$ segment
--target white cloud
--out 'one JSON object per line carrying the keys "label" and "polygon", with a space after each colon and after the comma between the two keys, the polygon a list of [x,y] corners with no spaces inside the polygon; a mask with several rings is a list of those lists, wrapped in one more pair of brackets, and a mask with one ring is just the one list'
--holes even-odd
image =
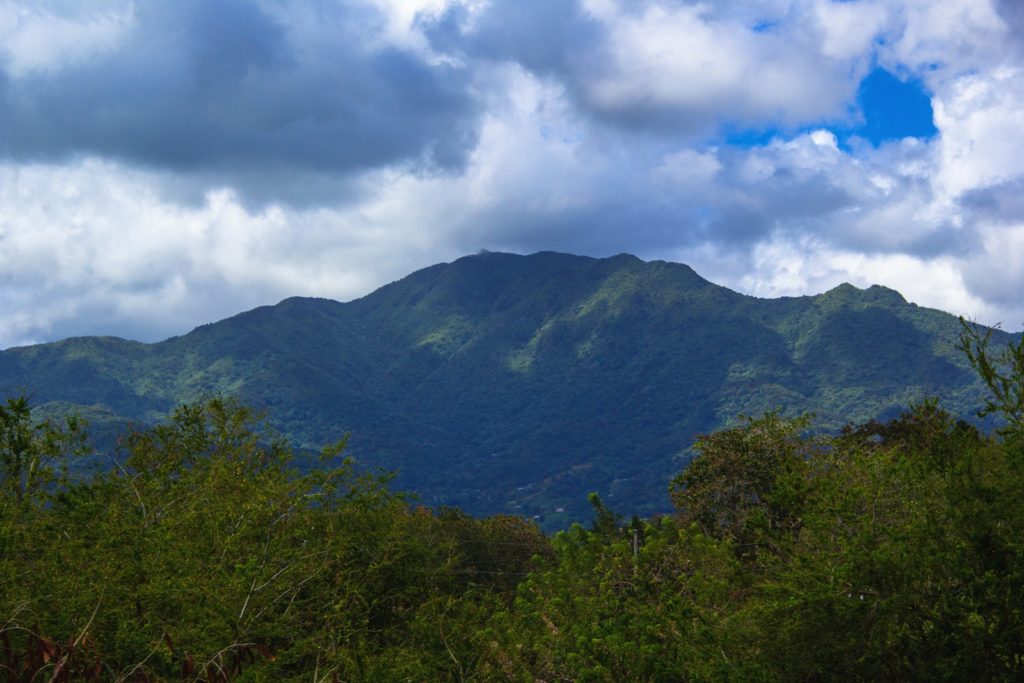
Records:
{"label": "white cloud", "polygon": [[723,167],[717,156],[717,150],[713,149],[701,153],[691,149],[683,149],[679,151],[667,154],[659,165],[652,170],[651,176],[657,185],[670,192],[702,192],[713,191],[714,184]]}
{"label": "white cloud", "polygon": [[259,211],[246,210],[230,190],[212,190],[200,206],[179,206],[160,198],[158,176],[111,163],[89,159],[69,166],[38,165],[0,168],[0,281],[6,305],[0,308],[0,347],[66,335],[77,329],[84,333],[122,333],[150,340],[187,331],[190,327],[293,295],[327,296],[344,299],[364,293],[386,278],[402,276],[412,264],[388,257],[400,235],[375,233],[372,221],[352,211],[326,210],[293,211],[275,207]]}
{"label": "white cloud", "polygon": [[893,4],[895,21],[890,30],[893,35],[882,52],[883,63],[890,63],[910,69],[934,81],[949,75],[956,76],[978,69],[988,67],[1004,58],[1006,51],[1007,27],[990,0],[902,0]]}
{"label": "white cloud", "polygon": [[606,64],[599,64],[583,87],[590,102],[598,109],[625,116],[662,115],[685,127],[707,130],[723,120],[756,125],[798,125],[809,121],[840,118],[856,87],[857,75],[866,65],[864,54],[836,48],[826,34],[826,52],[820,50],[817,36],[800,23],[759,30],[732,16],[717,16],[715,4],[649,3],[639,12],[608,3],[591,3],[590,10],[608,29]]}
{"label": "white cloud", "polygon": [[846,281],[861,288],[881,283],[900,292],[908,301],[971,318],[992,319],[1000,311],[966,290],[961,273],[964,264],[949,255],[930,260],[904,254],[881,254],[869,255],[859,252],[839,250],[820,240],[810,238],[796,240],[774,239],[760,244],[754,249],[751,261],[753,270],[741,278],[738,287],[758,296],[795,296],[826,291]]}
{"label": "white cloud", "polygon": [[472,8],[480,3],[467,0],[362,0],[379,11],[387,19],[382,38],[392,44],[417,51],[426,56],[434,56],[428,42],[418,27],[418,23],[425,17],[436,17],[442,15],[445,10],[457,5]]}
{"label": "white cloud", "polygon": [[989,316],[996,321],[1005,323],[1006,329],[1020,329],[1024,322],[1024,299],[1021,295],[1024,290],[1024,224],[1010,225],[990,225],[982,227],[983,249],[968,256],[963,267],[964,276],[970,290],[986,301],[991,302]]}
{"label": "white cloud", "polygon": [[113,50],[132,27],[134,19],[133,5],[127,1],[90,2],[87,7],[74,7],[73,15],[66,15],[69,6],[43,2],[28,5],[8,0],[1,0],[0,5],[0,58],[6,71],[15,78],[39,71],[56,71],[68,64]]}
{"label": "white cloud", "polygon": [[889,9],[885,4],[868,0],[852,3],[837,3],[830,0],[818,0],[814,5],[814,13],[823,33],[822,53],[828,57],[842,60],[855,59],[869,52],[876,37],[883,32],[889,21]]}
{"label": "white cloud", "polygon": [[1001,182],[1024,174],[1024,69],[1001,67],[990,72],[965,76],[949,82],[934,100],[936,125],[941,132],[942,167],[939,171],[939,180],[950,195],[957,195],[972,189]]}

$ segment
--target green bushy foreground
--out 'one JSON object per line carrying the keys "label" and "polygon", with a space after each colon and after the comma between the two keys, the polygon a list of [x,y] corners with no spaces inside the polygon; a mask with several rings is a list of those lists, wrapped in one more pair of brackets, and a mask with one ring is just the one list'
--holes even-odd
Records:
{"label": "green bushy foreground", "polygon": [[490,680],[605,681],[1020,680],[1024,667],[1024,343],[993,357],[984,337],[968,328],[962,347],[993,394],[986,408],[1006,426],[987,436],[928,402],[887,423],[868,423],[829,437],[807,434],[807,420],[768,415],[698,439],[696,460],[671,483],[674,515],[625,523],[594,495],[595,522],[546,538],[533,523],[510,515],[476,519],[454,509],[426,510],[389,491],[386,479],[355,475],[341,444],[323,451],[321,467],[303,475],[289,446],[275,440],[248,409],[221,399],[183,406],[166,425],[126,433],[119,452],[83,478],[79,463],[91,458],[78,422],[36,423],[25,399],[10,399],[0,410],[0,680],[379,681]]}

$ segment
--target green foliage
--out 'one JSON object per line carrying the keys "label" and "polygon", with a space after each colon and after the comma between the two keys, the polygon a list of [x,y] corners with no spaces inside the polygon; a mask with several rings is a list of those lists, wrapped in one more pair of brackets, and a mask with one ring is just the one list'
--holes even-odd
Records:
{"label": "green foliage", "polygon": [[18,507],[28,506],[51,485],[59,475],[66,475],[70,461],[75,456],[85,455],[88,451],[85,442],[84,424],[77,418],[70,415],[61,427],[49,421],[33,422],[28,400],[24,397],[8,398],[6,404],[0,406],[0,505]]}
{"label": "green foliage", "polygon": [[587,531],[578,525],[554,538],[555,559],[547,568],[530,576],[521,586],[512,612],[495,616],[490,630],[493,641],[482,678],[491,680],[670,681],[719,677],[724,680],[729,672],[753,674],[757,666],[733,667],[721,648],[726,642],[716,628],[714,614],[731,603],[730,585],[738,570],[728,546],[692,530],[682,529],[670,518],[664,517],[643,526],[645,541],[634,558],[629,535],[609,537],[598,531]]}
{"label": "green foliage", "polygon": [[1024,432],[1024,338],[1017,342],[1009,341],[1001,351],[994,353],[990,350],[993,330],[980,328],[976,325],[969,324],[961,319],[963,330],[959,347],[969,361],[972,367],[988,388],[989,395],[980,415],[998,414],[1008,423],[1002,432],[1019,435]]}
{"label": "green foliage", "polygon": [[1006,450],[960,428],[947,416],[927,406],[901,417],[888,432],[900,436],[881,440],[839,439],[831,450],[814,460],[810,475],[813,494],[806,509],[800,534],[767,574],[762,588],[765,599],[752,606],[756,620],[768,629],[764,643],[788,679],[830,676],[851,680],[1010,680],[1019,675],[1022,650],[1020,614],[1003,602],[1018,593],[1024,567],[1020,544],[1003,536],[1006,526],[1020,530],[1024,517],[1006,507],[1022,480],[1007,469]]}
{"label": "green foliage", "polygon": [[643,524],[643,543],[633,555],[630,528],[617,526],[602,503],[593,531],[576,527],[554,537],[555,560],[523,582],[511,614],[497,616],[489,672],[496,678],[520,680],[758,680],[803,681],[1017,680],[1024,672],[1024,542],[1024,513],[1017,498],[1024,481],[1005,444],[991,441],[928,402],[887,424],[874,423],[829,440],[802,435],[803,421],[769,416],[701,439],[699,456],[679,479],[674,494],[679,513]]}
{"label": "green foliage", "polygon": [[819,440],[801,435],[809,423],[809,418],[784,419],[773,412],[757,420],[746,418],[742,426],[699,437],[694,447],[699,456],[671,482],[671,495],[682,525],[697,524],[705,534],[735,542],[738,548],[746,548],[752,553],[760,542],[768,542],[780,534],[790,534],[798,530],[808,492],[805,471],[810,461],[824,450]]}
{"label": "green foliage", "polygon": [[[451,510],[437,515],[413,507],[385,488],[386,478],[356,475],[350,460],[341,458],[344,442],[323,450],[319,469],[304,473],[294,469],[295,453],[266,429],[257,414],[231,400],[217,398],[180,407],[166,424],[126,434],[114,465],[85,478],[59,475],[75,433],[32,423],[26,400],[13,400],[5,410],[0,437],[9,451],[0,520],[0,641],[8,669],[60,679],[58,674],[119,680],[261,680],[356,679],[398,680],[443,677],[474,659],[470,630],[448,625],[457,620],[483,621],[491,604],[507,604],[517,582],[549,548],[536,526],[517,518],[473,519]],[[51,460],[46,478],[39,475],[45,458]],[[24,463],[35,473],[27,478]]]}

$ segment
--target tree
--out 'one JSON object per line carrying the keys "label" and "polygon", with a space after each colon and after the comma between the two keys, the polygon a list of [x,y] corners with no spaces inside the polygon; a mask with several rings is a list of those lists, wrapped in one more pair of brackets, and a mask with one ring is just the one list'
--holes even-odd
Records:
{"label": "tree", "polygon": [[791,534],[798,529],[806,492],[806,472],[809,461],[823,450],[824,444],[817,439],[801,436],[809,421],[808,417],[786,419],[772,412],[759,419],[744,418],[741,426],[698,437],[693,449],[699,454],[673,481],[669,490],[682,525],[696,524],[705,534],[716,538],[733,540],[739,552],[753,556],[756,547],[784,534]]}
{"label": "tree", "polygon": [[73,457],[89,453],[84,422],[75,416],[68,416],[62,426],[49,421],[33,422],[28,397],[21,396],[7,399],[4,405],[0,405],[0,505],[17,507],[39,503],[41,497],[48,493],[47,487],[52,486],[59,476],[67,474]]}
{"label": "tree", "polygon": [[983,416],[995,414],[1002,416],[1008,424],[999,431],[1006,436],[1018,441],[1024,434],[1024,338],[1015,343],[1011,340],[1000,351],[992,351],[991,346],[992,328],[982,328],[961,318],[962,332],[958,347],[965,355],[973,368],[991,392],[979,415]]}
{"label": "tree", "polygon": [[342,443],[324,450],[320,469],[303,475],[293,468],[294,453],[265,430],[258,415],[233,401],[217,398],[180,407],[166,425],[132,431],[123,438],[123,453],[111,459],[111,468],[88,477],[57,477],[52,473],[68,468],[69,444],[77,429],[60,432],[46,425],[33,428],[26,400],[10,401],[4,415],[5,491],[14,491],[5,498],[26,501],[31,491],[39,501],[32,515],[6,516],[4,548],[0,561],[0,616],[5,617],[4,636],[18,648],[36,642],[91,644],[90,666],[100,661],[105,676],[117,680],[141,676],[176,677],[189,670],[191,678],[225,680],[256,660],[266,660],[302,610],[294,608],[311,597],[304,591],[325,568],[325,550],[315,546],[315,516],[333,514],[346,505],[369,505],[379,491],[378,483],[354,476],[350,462],[340,459]]}

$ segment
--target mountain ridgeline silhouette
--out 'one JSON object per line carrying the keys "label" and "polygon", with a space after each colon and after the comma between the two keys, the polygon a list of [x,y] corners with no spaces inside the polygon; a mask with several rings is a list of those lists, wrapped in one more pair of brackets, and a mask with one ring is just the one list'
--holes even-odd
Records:
{"label": "mountain ridgeline silhouette", "polygon": [[955,316],[907,303],[899,293],[877,285],[864,290],[845,284],[817,296],[759,299],[707,282],[686,265],[621,256],[599,259],[547,252],[526,256],[488,252],[429,267],[349,303],[300,297],[261,307],[152,345],[108,337],[77,338],[0,352],[0,392],[27,392],[42,413],[78,412],[90,420],[98,442],[107,444],[128,421],[155,423],[177,404],[211,393],[229,394],[266,411],[272,424],[297,445],[313,448],[351,432],[350,451],[363,466],[397,471],[396,486],[417,492],[424,504],[458,506],[475,513],[511,512],[536,516],[550,529],[585,516],[587,491],[598,491],[614,509],[645,514],[667,507],[667,479],[685,465],[695,435],[722,427],[742,414],[813,412],[820,429],[836,429],[848,422],[893,417],[912,402],[937,395],[951,412],[970,419],[985,393],[955,346],[961,328]]}

